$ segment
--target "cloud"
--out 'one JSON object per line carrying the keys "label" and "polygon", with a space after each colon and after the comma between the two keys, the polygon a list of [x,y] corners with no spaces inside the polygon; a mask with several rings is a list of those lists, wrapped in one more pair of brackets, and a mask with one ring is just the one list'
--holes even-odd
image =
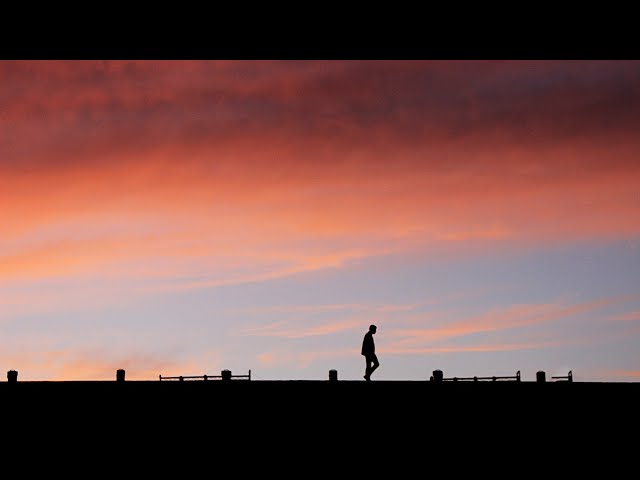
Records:
{"label": "cloud", "polygon": [[567,305],[560,302],[545,304],[527,304],[495,309],[483,314],[456,321],[451,322],[441,327],[421,329],[396,329],[388,334],[400,338],[392,344],[390,348],[402,351],[410,351],[413,345],[425,342],[431,343],[442,342],[479,333],[485,333],[496,332],[531,326],[558,320],[599,309],[607,306],[639,299],[640,295],[621,295],[617,296],[607,297],[572,305]]}
{"label": "cloud", "polygon": [[366,327],[370,321],[365,318],[349,318],[337,322],[333,322],[311,325],[307,322],[300,319],[295,322],[275,322],[270,324],[257,327],[244,328],[240,334],[247,335],[278,337],[296,339],[300,338],[318,336],[323,336],[341,332],[357,328]]}
{"label": "cloud", "polygon": [[[229,62],[204,61],[92,62],[49,62],[3,62],[2,121],[6,154],[0,161],[6,167],[47,164],[60,152],[64,153],[62,163],[69,165],[97,150],[119,156],[122,151],[142,153],[155,145],[216,145],[227,143],[273,141],[273,145],[290,146],[294,137],[313,148],[341,150],[370,145],[377,149],[392,146],[471,142],[478,147],[499,144],[539,149],[558,142],[589,142],[626,138],[638,129],[640,63],[636,61],[459,62],[441,61],[407,62],[374,61],[286,62],[245,61]],[[106,160],[99,155],[88,161],[102,163]],[[434,163],[426,156],[420,163]]]}
{"label": "cloud", "polygon": [[616,377],[621,377],[625,378],[636,379],[640,378],[640,370],[613,370],[608,372],[607,372],[609,376]]}
{"label": "cloud", "polygon": [[380,353],[388,354],[403,355],[439,354],[446,353],[475,352],[492,352],[515,351],[537,349],[564,346],[564,343],[559,341],[549,341],[545,342],[530,342],[514,343],[492,344],[460,345],[456,345],[432,347],[418,347],[414,348],[408,347],[397,347],[392,346],[388,347],[380,348]]}
{"label": "cloud", "polygon": [[68,281],[103,276],[133,283],[132,292],[159,293],[266,281],[303,273],[340,268],[378,256],[403,254],[455,259],[460,251],[470,254],[585,240],[615,240],[640,237],[638,186],[640,178],[638,131],[640,124],[640,62],[379,62],[375,61],[335,62],[82,62],[0,62],[3,86],[0,96],[0,278],[3,288],[45,280]]}
{"label": "cloud", "polygon": [[629,312],[612,317],[611,319],[615,321],[640,321],[640,311],[632,311],[630,312]]}
{"label": "cloud", "polygon": [[290,313],[317,313],[339,311],[362,311],[385,312],[395,312],[410,311],[415,309],[419,306],[434,303],[436,301],[427,301],[410,304],[330,304],[308,305],[283,305],[259,307],[250,307],[236,308],[232,310],[234,312],[248,314]]}

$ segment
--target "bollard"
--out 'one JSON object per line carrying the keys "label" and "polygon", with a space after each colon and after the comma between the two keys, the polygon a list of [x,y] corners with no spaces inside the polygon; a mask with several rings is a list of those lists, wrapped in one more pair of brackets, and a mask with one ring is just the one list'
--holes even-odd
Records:
{"label": "bollard", "polygon": [[433,373],[433,377],[432,377],[434,382],[442,382],[443,380],[443,372],[440,370],[434,370]]}
{"label": "bollard", "polygon": [[232,373],[230,370],[224,369],[226,370],[222,370],[221,375],[223,381],[230,381],[231,379]]}
{"label": "bollard", "polygon": [[116,381],[119,382],[124,382],[125,380],[125,370],[123,369],[118,369],[116,373]]}
{"label": "bollard", "polygon": [[544,383],[546,380],[545,372],[543,371],[538,371],[536,374],[536,381],[539,383]]}
{"label": "bollard", "polygon": [[18,372],[14,370],[9,370],[7,373],[7,378],[9,383],[13,383],[17,382],[17,380]]}
{"label": "bollard", "polygon": [[338,374],[337,370],[333,369],[329,370],[329,381],[337,381],[338,379]]}

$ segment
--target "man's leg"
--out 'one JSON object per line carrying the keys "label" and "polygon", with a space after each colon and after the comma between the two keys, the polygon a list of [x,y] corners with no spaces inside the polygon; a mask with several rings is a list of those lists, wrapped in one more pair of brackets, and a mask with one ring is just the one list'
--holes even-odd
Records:
{"label": "man's leg", "polygon": [[372,363],[371,358],[368,356],[366,356],[366,366],[364,378],[368,381],[370,380],[371,369]]}
{"label": "man's leg", "polygon": [[369,371],[369,378],[373,372],[379,367],[379,362],[376,355],[375,354],[368,358],[369,366],[370,364]]}

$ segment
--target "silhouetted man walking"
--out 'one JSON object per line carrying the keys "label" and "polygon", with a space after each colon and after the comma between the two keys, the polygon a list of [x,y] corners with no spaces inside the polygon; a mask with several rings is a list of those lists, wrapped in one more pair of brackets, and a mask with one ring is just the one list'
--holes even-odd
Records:
{"label": "silhouetted man walking", "polygon": [[365,373],[364,377],[366,381],[370,381],[370,377],[373,372],[378,368],[379,362],[375,353],[375,344],[372,336],[376,333],[377,327],[374,325],[370,325],[369,330],[364,336],[361,353],[365,358],[366,362],[366,366]]}

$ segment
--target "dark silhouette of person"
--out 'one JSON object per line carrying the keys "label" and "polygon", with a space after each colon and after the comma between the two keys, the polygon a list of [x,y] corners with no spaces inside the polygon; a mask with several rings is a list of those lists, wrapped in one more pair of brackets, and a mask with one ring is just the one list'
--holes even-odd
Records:
{"label": "dark silhouette of person", "polygon": [[364,377],[366,381],[370,381],[371,374],[378,368],[379,362],[375,353],[375,344],[372,336],[376,333],[377,329],[376,325],[370,325],[369,330],[364,336],[361,353],[365,358],[366,362],[366,366],[365,373]]}

